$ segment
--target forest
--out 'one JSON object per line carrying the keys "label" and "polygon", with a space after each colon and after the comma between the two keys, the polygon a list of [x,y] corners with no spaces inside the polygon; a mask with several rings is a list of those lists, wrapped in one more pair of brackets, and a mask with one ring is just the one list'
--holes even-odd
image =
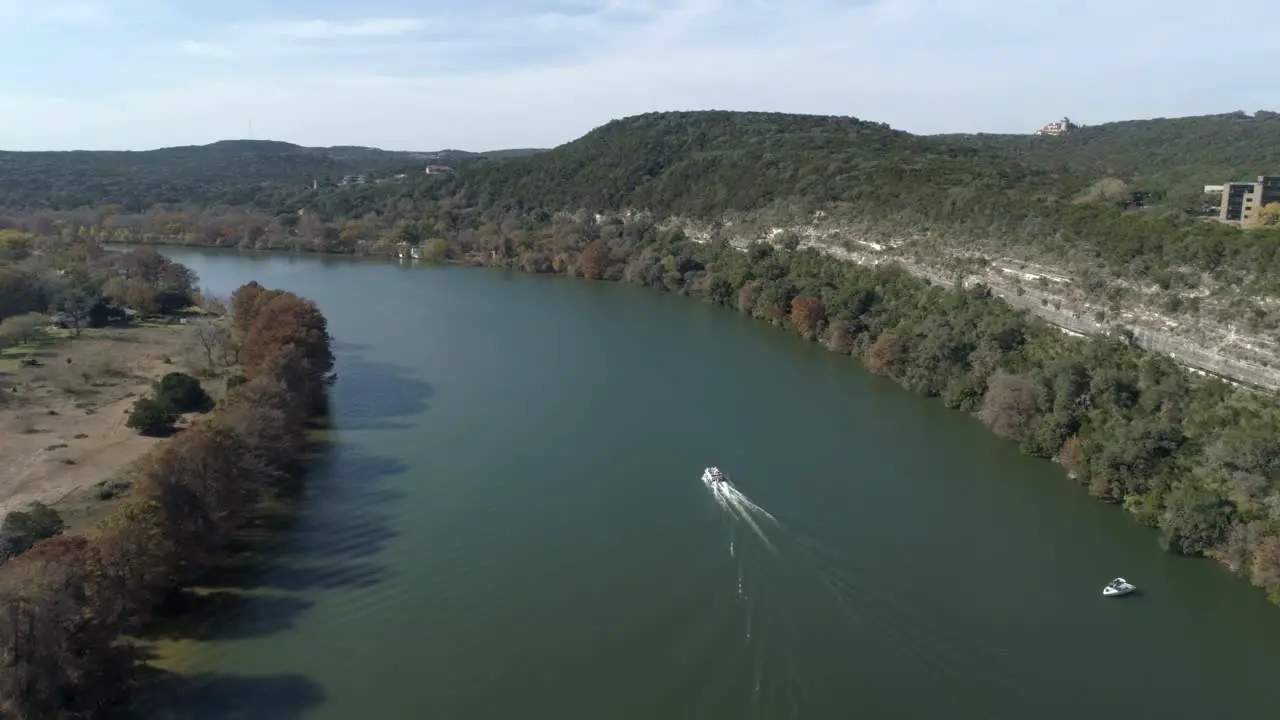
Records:
{"label": "forest", "polygon": [[[20,515],[22,523],[5,522],[5,557],[0,558],[0,718],[95,717],[119,705],[137,680],[145,658],[139,645],[129,639],[145,632],[157,609],[179,588],[197,579],[215,563],[234,534],[262,501],[293,491],[304,468],[309,423],[325,413],[333,355],[325,318],[313,303],[293,294],[249,283],[234,293],[225,327],[225,344],[234,373],[227,394],[214,407],[197,379],[175,371],[158,382],[154,396],[137,402],[128,426],[169,436],[146,455],[134,473],[132,490],[99,527],[84,533],[63,532],[61,521],[44,506]],[[65,313],[73,297],[78,306],[154,303],[166,293],[194,293],[196,278],[188,269],[148,249],[126,253],[106,252],[96,244],[53,239],[38,239],[25,253],[10,245],[0,268],[0,309],[7,321],[28,312]],[[146,418],[190,410],[204,413],[186,428],[158,427]]]}

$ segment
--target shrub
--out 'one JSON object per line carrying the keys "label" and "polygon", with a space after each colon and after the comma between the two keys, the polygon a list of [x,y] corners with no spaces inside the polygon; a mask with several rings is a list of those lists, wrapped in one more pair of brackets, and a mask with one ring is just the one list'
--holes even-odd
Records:
{"label": "shrub", "polygon": [[197,412],[207,412],[213,405],[211,398],[195,377],[181,372],[171,372],[164,376],[156,386],[156,402],[165,407],[172,413]]}
{"label": "shrub", "polygon": [[6,516],[0,528],[9,552],[13,555],[23,552],[39,541],[59,534],[64,529],[64,522],[56,510],[40,502],[34,502],[24,511],[13,511]]}
{"label": "shrub", "polygon": [[141,435],[157,437],[166,435],[172,431],[173,415],[167,406],[153,399],[145,398],[136,401],[126,421],[126,426],[132,429],[136,429]]}

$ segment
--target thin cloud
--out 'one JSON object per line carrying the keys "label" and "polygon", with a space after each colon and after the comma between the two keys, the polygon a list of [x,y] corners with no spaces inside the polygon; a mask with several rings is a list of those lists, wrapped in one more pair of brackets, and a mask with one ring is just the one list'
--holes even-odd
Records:
{"label": "thin cloud", "polygon": [[[654,110],[722,108],[853,115],[917,132],[1028,132],[1065,114],[1086,124],[1133,117],[1168,116],[1275,106],[1265,82],[1223,80],[1218,58],[1262,66],[1280,61],[1265,22],[1242,26],[1232,36],[1204,35],[1192,0],[1135,0],[1123,5],[1093,0],[599,0],[577,4],[506,0],[441,0],[427,16],[405,15],[397,0],[364,0],[365,16],[326,14],[318,1],[314,17],[245,22],[246,8],[226,8],[224,16],[186,25],[208,28],[207,33],[156,32],[180,40],[164,47],[169,62],[135,58],[116,84],[99,80],[74,90],[50,82],[0,99],[0,139],[24,147],[154,147],[245,136],[251,121],[254,135],[309,144],[359,144],[410,149],[555,146],[613,118]],[[84,48],[100,57],[121,57],[115,34],[103,34],[102,46]],[[0,62],[16,65],[21,55],[0,48]]]}

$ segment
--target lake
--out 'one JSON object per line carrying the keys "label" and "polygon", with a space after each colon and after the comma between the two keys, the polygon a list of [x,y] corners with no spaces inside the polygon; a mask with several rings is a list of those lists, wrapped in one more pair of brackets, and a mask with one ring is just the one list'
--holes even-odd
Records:
{"label": "lake", "polygon": [[[349,718],[900,718],[1263,717],[1280,705],[1280,610],[1213,563],[1169,556],[1121,510],[1094,502],[1058,468],[989,435],[978,422],[864,372],[856,362],[725,309],[640,288],[481,269],[408,267],[385,262],[169,248],[163,251],[198,272],[203,287],[223,295],[251,279],[314,299],[328,316],[337,352],[333,441],[315,468],[301,515],[254,581],[254,595],[179,649],[176,665],[199,682],[145,710],[151,717]],[[720,466],[759,511],[724,509],[698,478],[706,465]],[[1127,598],[1103,599],[1101,586],[1121,574],[1142,588]]]}

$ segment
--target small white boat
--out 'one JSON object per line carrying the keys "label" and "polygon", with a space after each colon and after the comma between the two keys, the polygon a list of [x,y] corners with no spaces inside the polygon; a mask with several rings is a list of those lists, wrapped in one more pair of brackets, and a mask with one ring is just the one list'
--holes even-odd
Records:
{"label": "small white boat", "polygon": [[1115,578],[1103,588],[1102,594],[1109,597],[1126,595],[1132,593],[1138,588],[1134,585],[1123,578]]}
{"label": "small white boat", "polygon": [[713,487],[717,484],[728,484],[729,482],[727,475],[717,468],[713,466],[705,469],[701,480],[709,487]]}

